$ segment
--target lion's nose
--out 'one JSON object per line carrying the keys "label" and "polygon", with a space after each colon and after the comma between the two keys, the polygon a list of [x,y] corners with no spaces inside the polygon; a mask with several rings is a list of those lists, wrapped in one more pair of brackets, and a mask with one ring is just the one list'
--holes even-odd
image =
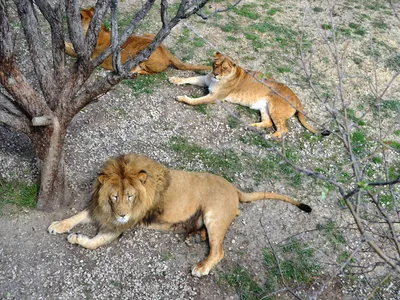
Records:
{"label": "lion's nose", "polygon": [[125,214],[121,215],[122,214],[118,215],[123,218],[123,217],[127,216]]}

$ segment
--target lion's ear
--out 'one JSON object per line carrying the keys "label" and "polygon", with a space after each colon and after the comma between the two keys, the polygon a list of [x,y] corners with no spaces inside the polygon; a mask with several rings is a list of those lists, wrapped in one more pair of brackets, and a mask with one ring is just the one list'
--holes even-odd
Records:
{"label": "lion's ear", "polygon": [[148,176],[147,172],[144,170],[142,170],[138,173],[137,178],[144,184],[145,184],[147,180]]}
{"label": "lion's ear", "polygon": [[107,176],[105,175],[101,175],[99,176],[98,177],[98,181],[101,182],[99,183],[103,185],[106,181],[107,180]]}
{"label": "lion's ear", "polygon": [[89,12],[88,13],[90,17],[93,17],[95,9],[95,7],[91,7],[85,11]]}
{"label": "lion's ear", "polygon": [[218,59],[221,55],[221,53],[217,51],[217,52],[214,53],[214,59]]}

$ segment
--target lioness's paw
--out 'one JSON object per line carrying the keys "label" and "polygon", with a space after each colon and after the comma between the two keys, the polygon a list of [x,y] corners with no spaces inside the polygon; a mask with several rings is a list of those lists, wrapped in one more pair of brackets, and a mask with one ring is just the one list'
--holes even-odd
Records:
{"label": "lioness's paw", "polygon": [[169,80],[169,82],[173,84],[178,85],[182,84],[181,81],[181,79],[177,77],[170,77]]}
{"label": "lioness's paw", "polygon": [[85,235],[77,233],[71,233],[68,237],[67,239],[69,243],[74,244],[79,244],[81,245],[89,240],[89,237]]}
{"label": "lioness's paw", "polygon": [[200,264],[195,265],[192,269],[192,275],[197,277],[201,277],[209,274],[210,270],[209,268],[205,266],[200,263]]}
{"label": "lioness's paw", "polygon": [[68,232],[73,227],[72,224],[67,221],[54,221],[48,228],[48,232],[55,235],[56,234]]}

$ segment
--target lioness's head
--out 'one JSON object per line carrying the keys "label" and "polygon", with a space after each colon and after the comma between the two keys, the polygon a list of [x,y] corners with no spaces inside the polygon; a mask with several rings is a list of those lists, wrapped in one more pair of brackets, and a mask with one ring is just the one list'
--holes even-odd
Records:
{"label": "lioness's head", "polygon": [[218,80],[222,79],[231,75],[235,74],[237,66],[233,61],[233,60],[228,57],[225,56],[218,52],[217,51],[214,55],[213,70],[212,72],[214,77]]}
{"label": "lioness's head", "polygon": [[86,34],[87,31],[92,18],[93,18],[94,13],[95,9],[94,7],[89,7],[89,8],[81,10],[80,12],[81,18],[82,27],[85,34]]}
{"label": "lioness's head", "polygon": [[119,226],[128,227],[139,222],[145,217],[146,213],[156,205],[160,194],[165,188],[168,169],[163,166],[144,156],[130,154],[132,155],[122,155],[118,157],[109,159],[104,165],[100,175],[98,177],[94,187],[91,209],[94,218],[102,225],[112,227]]}

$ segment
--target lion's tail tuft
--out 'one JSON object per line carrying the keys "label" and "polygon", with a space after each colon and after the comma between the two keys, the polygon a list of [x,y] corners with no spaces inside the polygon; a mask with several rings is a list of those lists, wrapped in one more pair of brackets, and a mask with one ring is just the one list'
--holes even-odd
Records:
{"label": "lion's tail tuft", "polygon": [[239,201],[243,203],[246,202],[250,202],[265,199],[271,199],[284,201],[296,206],[300,209],[308,213],[312,211],[311,207],[288,197],[280,194],[267,192],[261,192],[245,193],[238,190],[239,200]]}

